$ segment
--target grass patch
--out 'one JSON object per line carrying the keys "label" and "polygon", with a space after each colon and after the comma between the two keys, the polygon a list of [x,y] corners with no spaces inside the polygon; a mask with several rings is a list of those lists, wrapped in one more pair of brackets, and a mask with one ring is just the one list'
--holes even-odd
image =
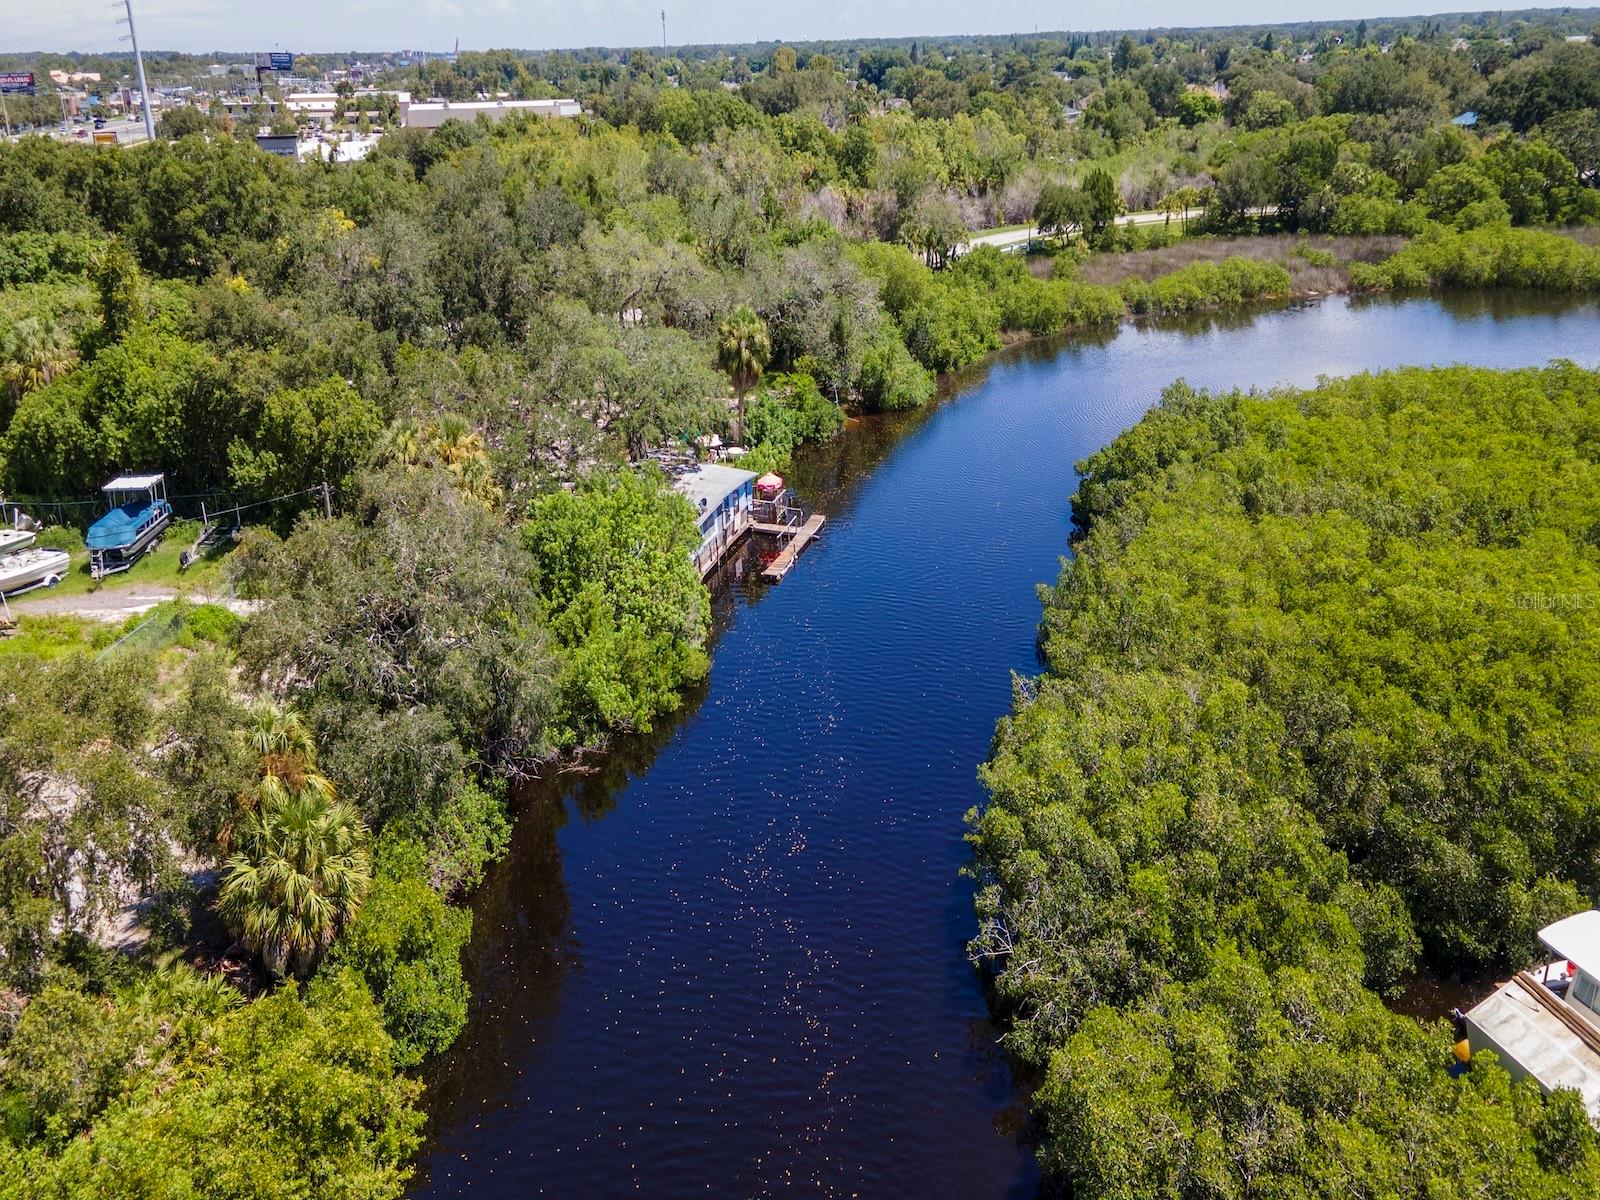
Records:
{"label": "grass patch", "polygon": [[23,656],[47,660],[57,659],[73,653],[98,649],[115,637],[116,631],[103,623],[64,615],[48,615],[30,616],[19,614],[15,631],[0,639],[0,656]]}
{"label": "grass patch", "polygon": [[1135,279],[1149,283],[1182,269],[1204,263],[1219,263],[1228,258],[1244,257],[1278,264],[1289,272],[1291,293],[1300,295],[1345,290],[1349,285],[1349,263],[1374,263],[1389,257],[1405,244],[1405,238],[1393,236],[1325,237],[1311,239],[1287,234],[1227,238],[1211,237],[1186,238],[1161,248],[1121,253],[1094,254],[1079,264],[1073,277],[1083,282],[1113,286]]}
{"label": "grass patch", "polygon": [[203,588],[216,582],[220,575],[220,565],[231,548],[231,543],[222,543],[186,570],[179,569],[181,556],[199,533],[200,522],[185,520],[174,522],[165,533],[158,549],[141,557],[129,570],[97,582],[90,575],[88,554],[79,538],[76,546],[62,545],[72,556],[71,567],[62,582],[47,594],[60,595],[86,594],[100,590],[110,591],[135,586],[161,586]]}
{"label": "grass patch", "polygon": [[969,237],[976,238],[990,235],[1003,234],[1025,231],[1033,228],[1032,222],[997,226],[972,232]]}
{"label": "grass patch", "polygon": [[230,644],[244,619],[223,605],[212,603],[194,604],[180,598],[161,602],[147,612],[130,615],[116,631],[113,639],[127,636],[142,628],[162,631],[160,639],[163,645],[176,645],[191,650],[203,642],[223,646]]}

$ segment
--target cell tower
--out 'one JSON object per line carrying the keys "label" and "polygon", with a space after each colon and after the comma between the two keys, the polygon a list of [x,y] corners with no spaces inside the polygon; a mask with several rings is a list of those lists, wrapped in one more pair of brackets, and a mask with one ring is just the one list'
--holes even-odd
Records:
{"label": "cell tower", "polygon": [[144,67],[136,33],[130,0],[121,0],[126,14],[125,18],[119,18],[118,23],[127,23],[129,30],[126,40],[131,41],[136,65],[143,109],[144,123],[148,139],[154,142],[154,130],[150,97]]}
{"label": "cell tower", "polygon": [[660,13],[662,29],[662,46],[664,56],[667,50],[667,37],[666,14],[664,8]]}

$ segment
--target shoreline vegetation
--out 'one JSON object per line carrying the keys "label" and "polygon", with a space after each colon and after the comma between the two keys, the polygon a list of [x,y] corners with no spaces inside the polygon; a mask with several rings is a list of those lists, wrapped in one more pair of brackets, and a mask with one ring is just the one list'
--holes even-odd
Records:
{"label": "shoreline vegetation", "polygon": [[1043,1077],[1035,1096],[1043,1165],[1083,1197],[1153,1198],[1253,1186],[1308,1195],[1592,1195],[1600,1184],[1600,1140],[1576,1091],[1545,1096],[1481,1051],[1460,1079],[1446,1070],[1454,1035],[1446,1021],[1420,1022],[1384,1007],[1413,969],[1507,972],[1532,959],[1540,926],[1585,906],[1600,887],[1589,801],[1594,645],[1600,634],[1593,427],[1600,410],[1600,373],[1561,364],[1535,370],[1408,369],[1268,393],[1205,394],[1176,384],[1138,425],[1086,460],[1072,510],[1081,539],[1043,603],[1041,677],[1021,679],[982,773],[990,800],[968,816],[980,890],[973,960],[990,972],[1009,1048]]}
{"label": "shoreline vegetation", "polygon": [[[417,1066],[455,1040],[470,1010],[460,962],[471,920],[460,901],[506,848],[513,780],[619,733],[649,730],[707,670],[708,597],[690,562],[699,518],[656,464],[719,438],[747,445],[746,467],[781,470],[798,444],[835,435],[846,413],[913,409],[934,397],[938,377],[982,361],[1008,340],[1329,290],[1527,287],[1584,295],[1600,287],[1600,53],[1566,12],[1447,28],[1432,19],[1338,32],[1331,24],[1093,38],[1089,35],[537,55],[472,52],[391,72],[381,84],[456,99],[499,93],[579,96],[585,116],[390,129],[363,162],[294,164],[261,153],[255,130],[292,122],[282,110],[175,109],[155,144],[122,153],[31,136],[0,146],[0,483],[8,500],[82,527],[106,478],[123,469],[160,470],[185,506],[253,505],[237,544],[205,565],[207,584],[252,602],[248,615],[180,600],[116,629],[33,616],[0,649],[0,1197],[399,1195],[419,1136]],[[1274,931],[1304,915],[1318,927],[1295,943],[1345,990],[1338,1035],[1367,1048],[1367,969],[1379,985],[1423,950],[1501,962],[1477,911],[1443,932],[1422,921],[1403,870],[1366,877],[1344,834],[1323,846],[1314,820],[1263,801],[1262,853],[1283,853],[1282,909],[1255,914]],[[1593,1154],[1559,1103],[1538,1108],[1519,1093],[1511,1106],[1541,1129],[1537,1163],[1587,1171]],[[1085,1185],[1068,1122],[1100,1101],[1058,1077],[1048,1164]],[[1521,917],[1570,893],[1527,882],[1522,846],[1463,848],[1499,866]],[[1233,1181],[1213,1133],[1201,1129],[1160,1168],[1173,1178]],[[1050,254],[958,253],[972,229],[1041,228]],[[1184,445],[1115,444],[1167,467],[1219,434],[1207,421],[1160,417]],[[1379,1024],[1395,1045],[1374,1059],[1416,1083],[1429,1033]],[[1251,717],[1240,738],[1269,759],[1244,681],[1207,712]],[[1156,863],[1132,884],[1140,914],[1182,893]],[[1186,1042],[1222,1100],[1248,1054],[1216,1061]],[[1479,1120],[1523,1154],[1496,1095],[1447,1133]],[[1091,508],[1134,486],[1106,466],[1085,487]],[[1275,513],[1269,430],[1251,502]],[[1039,1062],[1063,1025],[1030,1042],[1030,1013],[1013,1039]],[[1279,971],[1286,1004],[1334,1002]],[[372,115],[343,95],[334,119],[370,127]],[[1118,225],[1121,212],[1160,208],[1171,221]],[[151,55],[161,83],[193,64]],[[1180,947],[1189,966],[1210,953],[1197,933]],[[1546,376],[1517,376],[1531,404],[1538,400]],[[1144,1081],[1168,1079],[1159,1049]]]}

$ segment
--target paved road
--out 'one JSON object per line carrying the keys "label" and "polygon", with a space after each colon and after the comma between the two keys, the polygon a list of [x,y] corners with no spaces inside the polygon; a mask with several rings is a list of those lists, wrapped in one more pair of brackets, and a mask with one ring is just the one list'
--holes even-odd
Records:
{"label": "paved road", "polygon": [[[973,235],[958,253],[964,253],[980,246],[989,245],[1007,251],[1021,249],[1037,236],[1036,229],[1030,228]],[[1162,223],[1168,219],[1166,213],[1153,211],[1126,213],[1116,219],[1117,224],[1130,226]],[[1172,219],[1179,220],[1175,214]]]}
{"label": "paved road", "polygon": [[[990,245],[1005,251],[1013,251],[1025,248],[1036,237],[1036,231],[1030,227],[1025,229],[973,235],[956,253],[966,253],[979,246]],[[1164,223],[1169,220],[1180,221],[1189,215],[1201,211],[1197,209],[1170,215],[1164,212],[1148,210],[1124,214],[1115,219],[1118,225],[1129,226],[1144,226]],[[1251,213],[1257,216],[1272,215],[1276,208],[1261,208]]]}

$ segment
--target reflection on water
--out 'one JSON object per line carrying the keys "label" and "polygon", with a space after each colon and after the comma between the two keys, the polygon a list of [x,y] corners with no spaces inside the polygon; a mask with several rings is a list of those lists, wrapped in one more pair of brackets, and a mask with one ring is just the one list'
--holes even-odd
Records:
{"label": "reflection on water", "polygon": [[793,479],[805,502],[830,516],[822,537],[780,587],[766,588],[748,564],[717,594],[713,675],[666,728],[623,742],[584,770],[523,788],[512,850],[472,900],[476,923],[466,966],[474,993],[471,1023],[457,1047],[430,1071],[431,1137],[413,1190],[416,1197],[809,1196],[1026,1197],[1038,1187],[1020,1097],[963,948],[973,924],[961,815],[982,798],[974,772],[1010,699],[1010,672],[1035,670],[1036,583],[1053,579],[1068,541],[1074,463],[1136,421],[1176,377],[1202,387],[1267,386],[1408,363],[1529,364],[1562,355],[1593,363],[1600,352],[1600,311],[1535,301],[1338,300],[1124,329],[1101,339],[1030,343],[948,383],[943,402],[924,412],[868,418],[797,464]]}

